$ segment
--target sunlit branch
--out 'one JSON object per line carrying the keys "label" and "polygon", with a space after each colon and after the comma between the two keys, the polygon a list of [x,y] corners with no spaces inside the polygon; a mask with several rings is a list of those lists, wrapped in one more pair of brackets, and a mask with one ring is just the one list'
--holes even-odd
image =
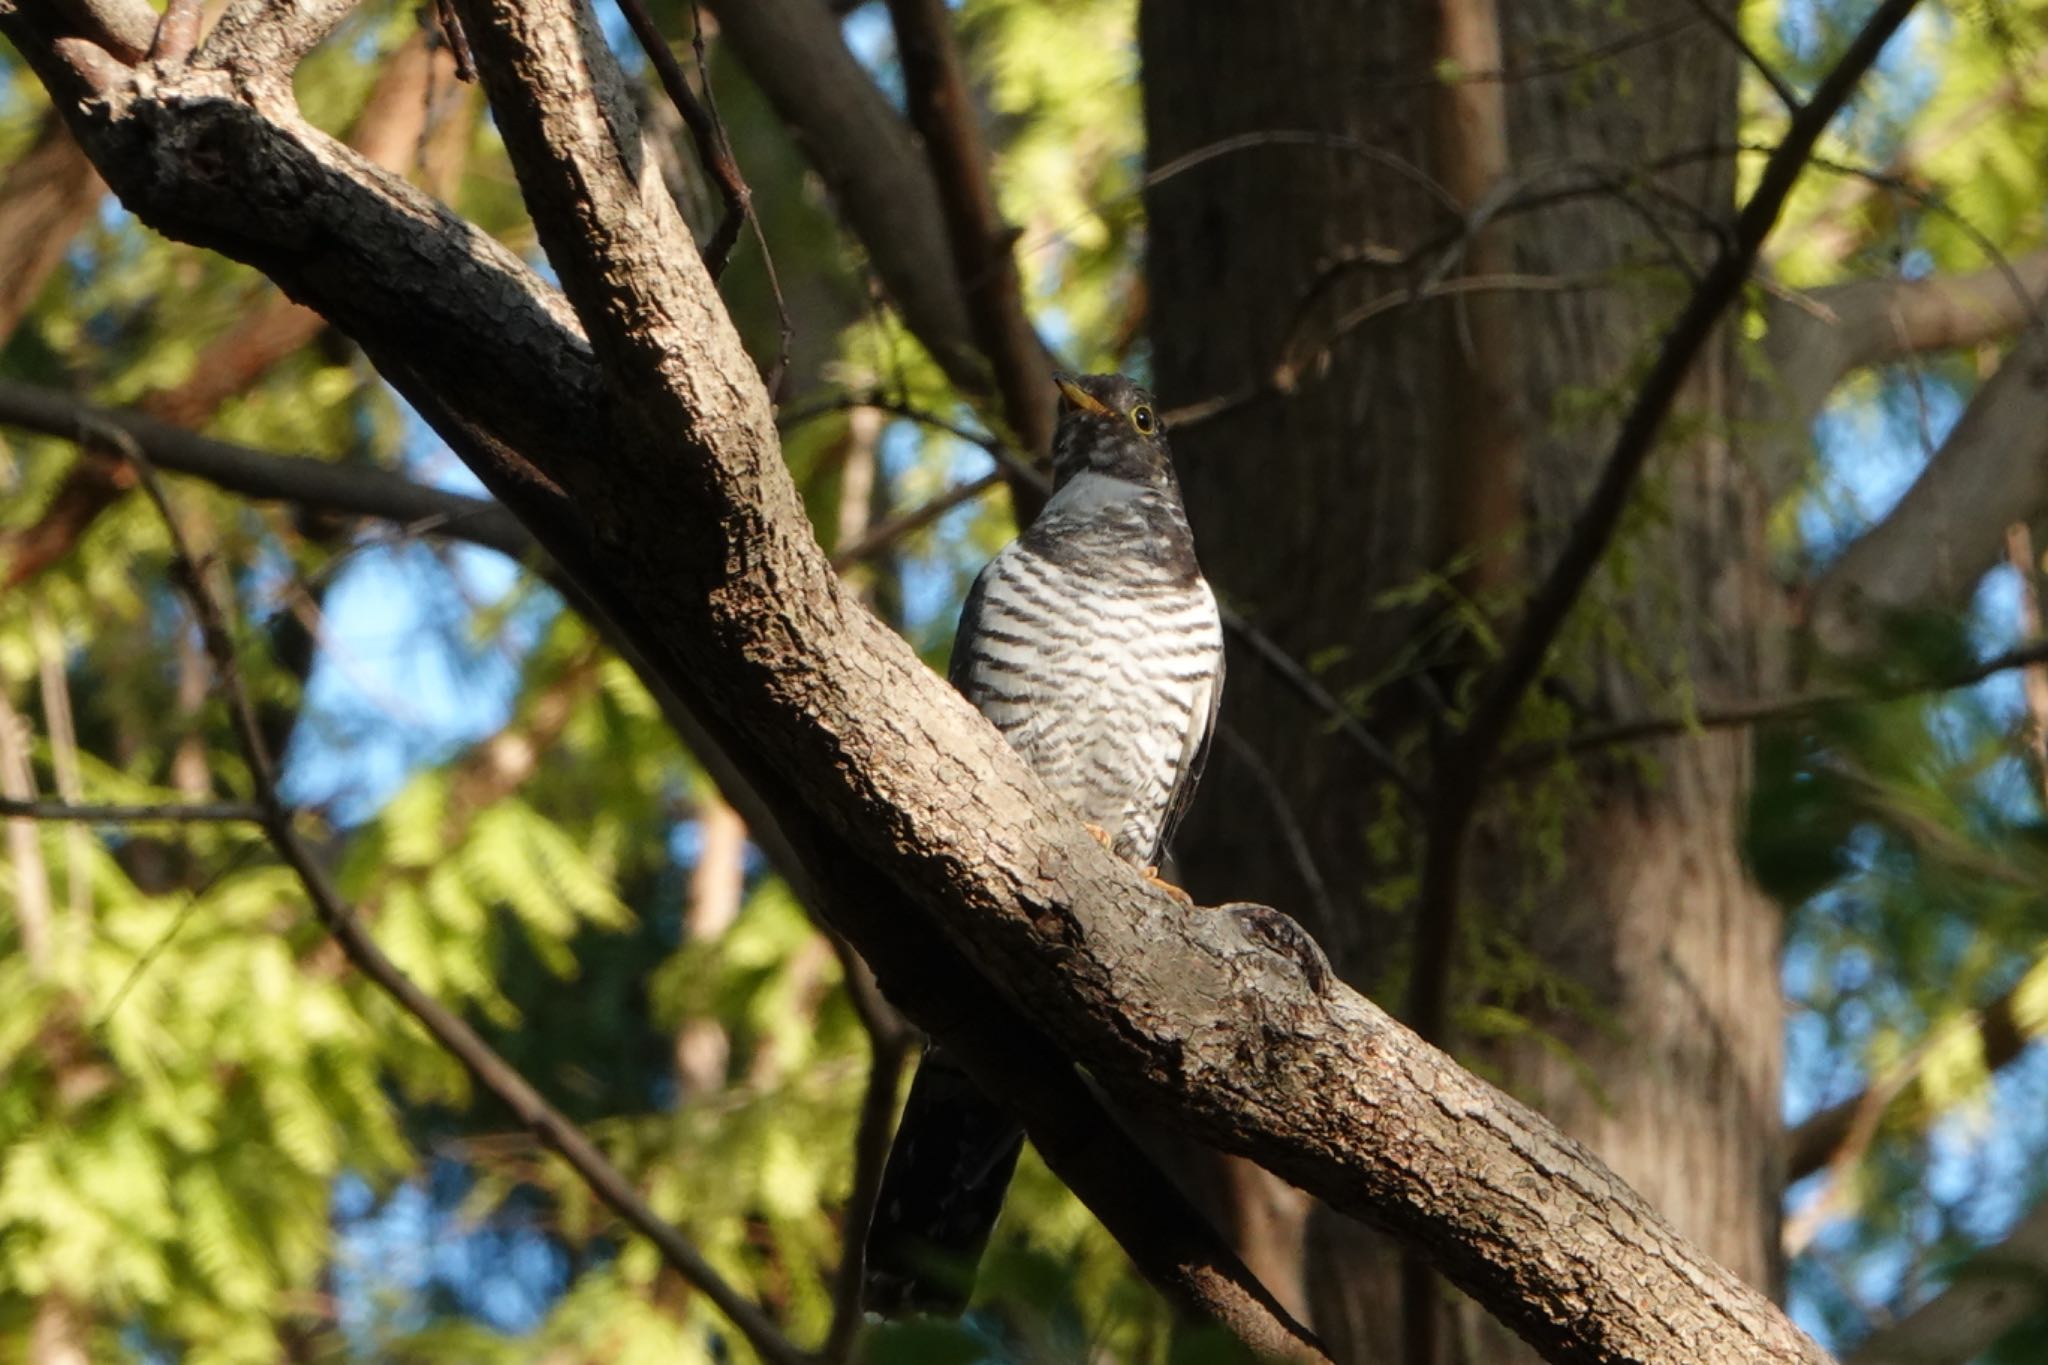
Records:
{"label": "sunlit branch", "polygon": [[[923,138],[948,231],[953,266],[978,345],[993,372],[1005,422],[1026,451],[1042,458],[1050,454],[1054,409],[1048,355],[1026,312],[1014,250],[1015,231],[1003,222],[989,174],[989,158],[962,58],[953,36],[953,15],[943,0],[888,0],[902,66],[909,115]],[[1025,520],[1036,510],[1028,490],[1020,490]]]}

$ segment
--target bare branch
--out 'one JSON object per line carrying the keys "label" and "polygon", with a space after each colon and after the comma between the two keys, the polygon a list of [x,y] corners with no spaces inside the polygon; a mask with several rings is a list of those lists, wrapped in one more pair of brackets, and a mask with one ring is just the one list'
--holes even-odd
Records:
{"label": "bare branch", "polygon": [[356,7],[361,0],[234,0],[192,57],[192,64],[202,68],[235,70],[247,80],[264,82],[270,95],[290,99],[290,78],[304,57],[320,44]]}
{"label": "bare branch", "polygon": [[1955,1268],[1942,1292],[1897,1322],[1877,1329],[1844,1359],[1844,1365],[1961,1365],[1979,1358],[2003,1336],[2048,1305],[2048,1202],[2029,1211],[2003,1239],[1978,1251]]}
{"label": "bare branch", "polygon": [[201,0],[168,0],[155,33],[149,54],[149,60],[176,64],[185,61],[196,47],[199,39],[204,10]]}
{"label": "bare branch", "polygon": [[94,432],[118,432],[136,444],[154,465],[204,479],[219,487],[259,501],[283,501],[318,510],[391,520],[493,548],[514,558],[531,560],[537,553],[532,537],[506,509],[491,501],[445,492],[382,469],[345,465],[308,456],[278,455],[201,436],[145,416],[101,407],[43,389],[0,378],[0,423],[74,441]]}
{"label": "bare branch", "polygon": [[832,563],[835,568],[842,570],[884,553],[953,509],[977,498],[1002,482],[1002,471],[996,470],[955,486],[917,506],[884,520],[834,552]]}
{"label": "bare branch", "polygon": [[721,276],[740,232],[752,212],[751,193],[718,126],[691,88],[669,45],[642,0],[619,0],[621,9],[655,71],[663,89],[689,129],[701,164],[726,201],[725,215],[703,250],[707,269],[714,280]]}
{"label": "bare branch", "polygon": [[2034,641],[1999,653],[1952,674],[1934,678],[1910,680],[1873,689],[1837,688],[1701,708],[1692,714],[1644,718],[1591,728],[1555,740],[1529,744],[1505,753],[1493,769],[1496,775],[1512,775],[1550,764],[1564,758],[1639,742],[1793,720],[1835,708],[1967,688],[2001,673],[2048,664],[2048,641]]}
{"label": "bare branch", "polygon": [[721,44],[735,53],[795,135],[831,193],[905,323],[961,392],[981,399],[992,396],[989,371],[980,354],[958,279],[933,264],[949,260],[947,229],[936,186],[915,137],[847,47],[831,10],[813,0],[708,0],[720,26]]}
{"label": "bare branch", "polygon": [[[1042,460],[1049,458],[1055,408],[1048,358],[1026,312],[1013,249],[1016,232],[1003,222],[989,177],[989,159],[963,61],[952,35],[953,18],[944,0],[889,0],[911,118],[923,139],[947,225],[951,255],[978,346],[992,368],[1007,425],[1027,452]],[[1019,518],[1026,521],[1036,508],[1025,508]]]}
{"label": "bare branch", "polygon": [[249,770],[264,832],[280,857],[295,872],[318,917],[358,969],[403,1008],[486,1089],[568,1165],[612,1212],[656,1245],[669,1267],[718,1307],[763,1358],[778,1365],[803,1365],[807,1358],[782,1336],[762,1310],[731,1287],[677,1230],[662,1220],[579,1128],[558,1112],[462,1020],[418,988],[376,945],[330,882],[324,866],[296,830],[291,811],[278,792],[276,766],[264,743],[257,713],[243,683],[225,611],[212,594],[178,519],[145,456],[132,444],[122,453],[137,466],[140,483],[158,511],[172,542],[178,583],[192,605]]}
{"label": "bare branch", "polygon": [[[1814,1113],[1790,1131],[1786,1138],[1787,1182],[1799,1180],[1825,1167],[1849,1138],[1860,1118],[1874,1110],[1902,1108],[1913,1089],[1911,1072],[1901,1076],[1885,1076],[1857,1094]],[[2022,1018],[2020,988],[2014,987],[1979,1011],[1974,1022],[1986,1070],[1997,1071],[2016,1059],[2040,1034],[2033,1021]],[[1905,1121],[1920,1127],[1936,1116],[1920,1105],[1909,1116],[1891,1115],[1893,1122]]]}
{"label": "bare branch", "polygon": [[901,1073],[909,1045],[900,1029],[887,1031],[870,1029],[870,1067],[855,1134],[853,1184],[842,1218],[840,1263],[835,1273],[832,1317],[821,1355],[825,1361],[838,1365],[850,1359],[862,1321],[865,1233],[874,1213],[891,1140]]}
{"label": "bare branch", "polygon": [[46,821],[116,824],[184,823],[241,823],[260,822],[264,817],[260,807],[249,803],[204,803],[100,804],[22,800],[0,797],[0,816]]}
{"label": "bare branch", "polygon": [[1969,347],[2004,338],[2023,328],[2043,326],[2039,300],[2048,289],[2048,248],[2013,261],[1966,274],[1938,275],[1916,280],[1892,279],[1860,280],[1812,292],[1781,308],[1812,308],[1832,320],[1844,339],[1842,373],[1930,351]]}
{"label": "bare branch", "polygon": [[1448,998],[1447,980],[1461,892],[1464,843],[1484,777],[1528,690],[1540,674],[1558,633],[1613,539],[1638,477],[1657,447],[1657,439],[1697,356],[1746,285],[1762,245],[1825,129],[1855,90],[1890,38],[1911,12],[1916,0],[1883,0],[1791,123],[1737,219],[1730,241],[1669,329],[1618,430],[1592,495],[1542,585],[1530,598],[1522,623],[1475,703],[1466,727],[1441,765],[1429,815],[1417,912],[1416,993],[1410,1003],[1410,1019],[1425,1036],[1441,1035]]}
{"label": "bare branch", "polygon": [[1721,8],[1718,0],[1690,0],[1703,20],[1734,48],[1771,89],[1788,114],[1796,116],[1801,110],[1802,103],[1796,93],[1780,74],[1751,46],[1741,33],[1736,15]]}

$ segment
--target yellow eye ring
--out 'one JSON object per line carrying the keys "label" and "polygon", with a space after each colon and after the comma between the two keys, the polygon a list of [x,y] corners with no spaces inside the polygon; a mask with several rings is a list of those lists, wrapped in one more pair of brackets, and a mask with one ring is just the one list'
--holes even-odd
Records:
{"label": "yellow eye ring", "polygon": [[1157,424],[1155,415],[1150,405],[1140,404],[1131,409],[1129,416],[1133,426],[1142,435],[1150,435],[1156,430]]}

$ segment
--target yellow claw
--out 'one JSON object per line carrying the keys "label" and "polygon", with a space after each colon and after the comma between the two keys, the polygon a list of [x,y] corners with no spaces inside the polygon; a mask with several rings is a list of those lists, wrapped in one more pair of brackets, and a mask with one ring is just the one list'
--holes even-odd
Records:
{"label": "yellow claw", "polygon": [[1182,888],[1165,880],[1159,875],[1157,867],[1149,866],[1142,869],[1144,877],[1149,882],[1184,904],[1191,906],[1195,905],[1194,898]]}

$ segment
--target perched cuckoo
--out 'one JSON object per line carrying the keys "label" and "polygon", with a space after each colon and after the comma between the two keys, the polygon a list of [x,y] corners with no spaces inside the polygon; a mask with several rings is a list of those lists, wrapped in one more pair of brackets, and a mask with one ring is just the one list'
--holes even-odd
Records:
{"label": "perched cuckoo", "polygon": [[[1043,781],[1117,853],[1153,873],[1193,793],[1212,740],[1224,673],[1223,638],[1215,599],[1199,570],[1161,418],[1147,392],[1120,376],[1060,376],[1061,412],[1054,440],[1054,492],[1035,522],[986,566],[967,596],[953,650],[950,679],[1000,731]],[[875,1312],[959,1313],[1021,1148],[1022,1131],[935,1047],[920,1064],[890,1153],[866,1245],[866,1305]]]}

